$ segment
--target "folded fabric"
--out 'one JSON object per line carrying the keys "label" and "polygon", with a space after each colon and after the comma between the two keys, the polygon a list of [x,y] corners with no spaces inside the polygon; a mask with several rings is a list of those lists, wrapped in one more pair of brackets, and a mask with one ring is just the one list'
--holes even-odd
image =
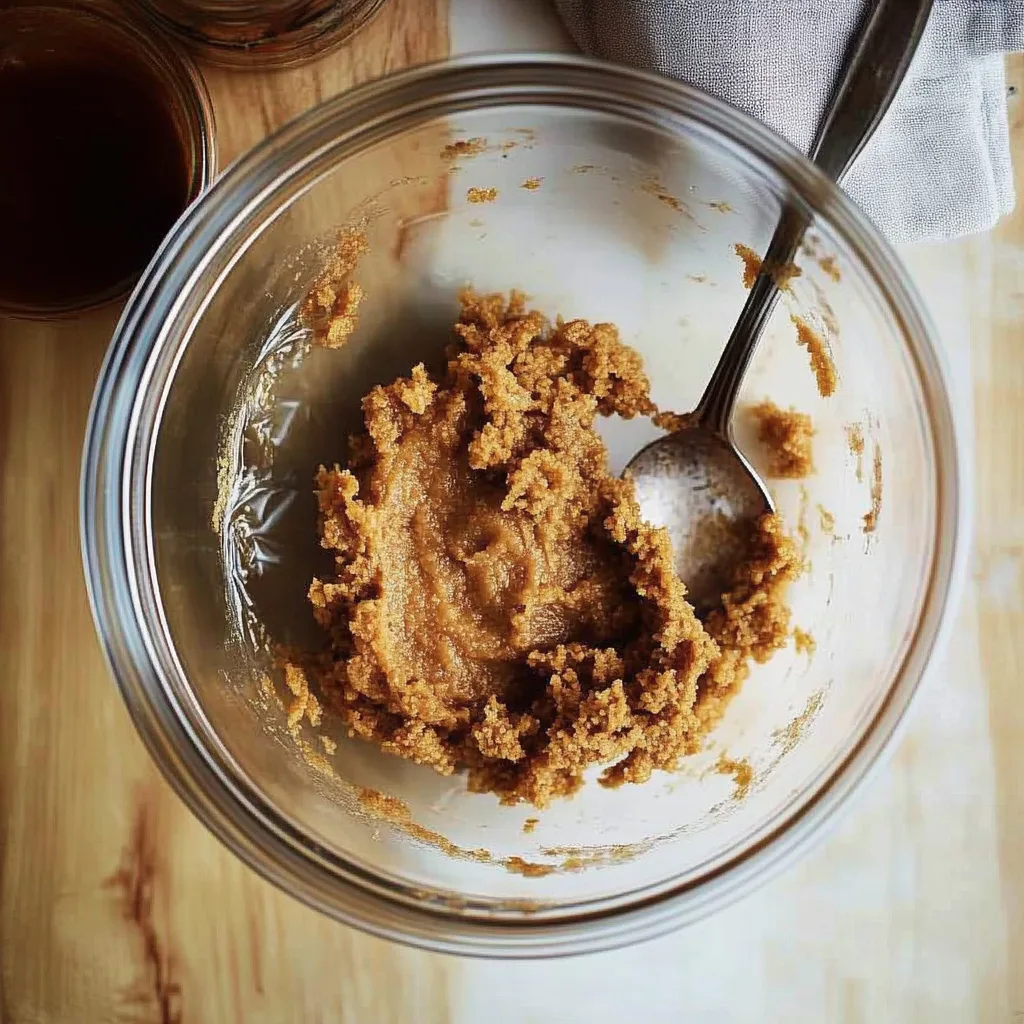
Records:
{"label": "folded fabric", "polygon": [[[926,31],[902,89],[876,133],[842,184],[847,192],[892,242],[935,241],[988,229],[1014,206],[1003,54],[1024,48],[1024,0],[937,0]],[[581,49],[594,55],[674,76],[721,97],[753,115],[806,151],[838,74],[848,44],[872,0],[554,0],[566,24]]]}

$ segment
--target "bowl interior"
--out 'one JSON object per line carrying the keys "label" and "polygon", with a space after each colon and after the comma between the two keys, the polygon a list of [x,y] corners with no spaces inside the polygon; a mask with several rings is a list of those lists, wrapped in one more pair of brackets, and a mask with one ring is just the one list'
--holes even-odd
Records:
{"label": "bowl interior", "polygon": [[[177,662],[165,685],[208,756],[276,820],[289,824],[320,864],[353,866],[386,890],[491,919],[549,919],[622,904],[702,880],[761,844],[809,805],[868,731],[889,698],[920,623],[941,529],[937,467],[950,453],[939,451],[927,411],[935,401],[882,284],[828,220],[817,214],[795,278],[759,349],[741,397],[736,434],[756,467],[768,468],[746,408],[765,397],[813,416],[815,473],[804,481],[772,481],[780,511],[805,548],[808,567],[792,592],[793,624],[814,637],[813,653],[789,645],[754,671],[702,753],[644,785],[608,790],[595,784],[545,810],[509,806],[348,737],[327,708],[320,728],[287,729],[288,694],[271,665],[270,645],[316,639],[305,591],[324,559],[317,545],[312,480],[317,465],[344,459],[346,434],[360,424],[359,400],[369,387],[437,359],[449,337],[460,289],[523,290],[545,314],[614,322],[643,356],[658,404],[682,412],[695,405],[745,295],[737,242],[763,253],[784,201],[804,202],[772,168],[698,118],[665,123],[570,104],[497,104],[411,120],[384,137],[317,156],[256,203],[215,242],[174,339],[149,459],[146,524],[150,571],[162,606],[160,629]],[[295,312],[342,228],[364,230],[370,247],[352,275],[366,291],[357,332],[340,351],[313,350]],[[834,397],[821,398],[790,315],[803,316],[826,341],[840,378]],[[615,466],[657,432],[646,422],[608,421],[603,427]],[[369,807],[363,789],[388,794],[393,802]],[[494,201],[473,203],[471,189],[497,189]],[[865,516],[881,501],[875,530],[865,533]]]}

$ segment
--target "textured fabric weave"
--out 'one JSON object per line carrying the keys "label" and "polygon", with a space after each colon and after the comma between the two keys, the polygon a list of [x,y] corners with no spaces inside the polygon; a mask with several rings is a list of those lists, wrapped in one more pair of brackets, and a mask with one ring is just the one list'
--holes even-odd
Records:
{"label": "textured fabric weave", "polygon": [[[1003,53],[1024,48],[1024,0],[937,0],[926,33],[903,86],[882,125],[844,181],[844,188],[893,242],[941,240],[988,229],[1015,204],[1009,143]],[[753,115],[806,151],[849,44],[869,0],[554,0],[577,45],[591,54],[677,77],[725,99]]]}

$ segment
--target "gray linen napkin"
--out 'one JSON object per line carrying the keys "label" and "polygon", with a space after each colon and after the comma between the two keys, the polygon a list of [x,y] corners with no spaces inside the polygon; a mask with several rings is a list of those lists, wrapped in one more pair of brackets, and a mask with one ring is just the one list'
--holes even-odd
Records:
{"label": "gray linen napkin", "polygon": [[[1024,48],[1024,0],[937,0],[921,46],[892,109],[844,182],[844,188],[892,242],[941,240],[988,229],[1015,204],[1008,132],[1003,53]],[[677,77],[733,102],[806,150],[839,69],[846,47],[870,0],[554,0],[568,28],[584,52]]]}

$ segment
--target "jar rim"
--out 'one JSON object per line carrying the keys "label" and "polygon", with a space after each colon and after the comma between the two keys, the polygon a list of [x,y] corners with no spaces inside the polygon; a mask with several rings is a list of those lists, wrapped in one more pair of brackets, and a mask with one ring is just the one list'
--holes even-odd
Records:
{"label": "jar rim", "polygon": [[[148,17],[209,63],[229,69],[271,69],[292,67],[321,56],[347,41],[369,24],[388,0],[358,0],[348,6],[333,2],[311,8],[307,2],[296,5],[307,16],[281,33],[255,39],[232,39],[229,32],[216,33],[211,28],[219,21],[226,26],[236,21],[240,27],[259,19],[259,5],[246,0],[239,7],[240,18],[232,18],[230,5],[221,0],[204,5],[193,3],[192,8],[208,7],[210,28],[206,31],[173,13],[174,4],[159,0],[139,0]],[[280,17],[281,4],[274,5],[274,15]]]}

